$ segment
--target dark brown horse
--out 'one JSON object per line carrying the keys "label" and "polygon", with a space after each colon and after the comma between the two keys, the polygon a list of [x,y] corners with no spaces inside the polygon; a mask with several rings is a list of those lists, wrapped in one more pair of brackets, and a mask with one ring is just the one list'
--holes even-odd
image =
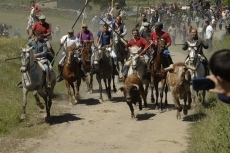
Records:
{"label": "dark brown horse", "polygon": [[158,109],[158,98],[159,96],[158,87],[160,81],[162,86],[161,88],[160,95],[161,100],[160,101],[160,107],[162,112],[163,108],[162,103],[163,97],[163,93],[165,89],[165,107],[167,104],[167,96],[168,88],[166,84],[166,76],[167,72],[166,72],[162,69],[168,67],[167,62],[165,55],[163,55],[163,52],[166,44],[166,40],[164,38],[160,37],[157,42],[158,45],[157,50],[155,54],[155,59],[150,69],[151,69],[151,100],[154,104],[155,100],[153,92],[153,88],[155,88],[156,94],[156,109]]}
{"label": "dark brown horse", "polygon": [[99,84],[100,97],[101,101],[103,101],[102,92],[102,85],[101,80],[103,79],[107,93],[109,101],[110,100],[112,99],[111,92],[111,82],[113,74],[113,68],[112,57],[110,56],[110,52],[106,49],[102,47],[97,47],[94,52],[94,56],[93,63],[95,69],[96,75],[97,80]]}
{"label": "dark brown horse", "polygon": [[[80,61],[76,58],[74,57],[75,51],[73,47],[67,47],[66,52],[66,56],[64,62],[64,64],[62,72],[63,77],[65,81],[66,86],[68,91],[69,98],[69,102],[73,104],[76,104],[78,102],[79,96],[79,88],[81,83],[80,68]],[[70,87],[71,86],[75,100],[76,101],[72,102],[72,93]]]}
{"label": "dark brown horse", "polygon": [[90,77],[90,81],[87,76],[87,79],[86,77],[87,91],[92,93],[93,83],[93,74],[91,72],[92,68],[91,67],[91,56],[92,54],[91,43],[84,42],[83,44],[83,48],[81,52],[81,56],[83,67],[86,73],[88,73]]}

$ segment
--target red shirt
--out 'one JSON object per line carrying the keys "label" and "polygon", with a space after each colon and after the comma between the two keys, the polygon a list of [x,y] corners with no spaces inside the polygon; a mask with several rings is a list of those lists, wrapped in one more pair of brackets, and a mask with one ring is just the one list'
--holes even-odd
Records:
{"label": "red shirt", "polygon": [[[150,41],[151,39],[153,41],[153,45],[151,46],[153,46],[153,50],[157,50],[157,41],[159,36],[155,33],[157,32],[153,32],[150,37]],[[166,43],[171,43],[172,42],[170,36],[167,32],[163,31],[162,30],[161,37],[163,37],[166,41]]]}
{"label": "red shirt", "polygon": [[51,29],[48,23],[44,22],[46,23],[42,24],[39,22],[37,22],[33,25],[32,30],[33,31],[39,31],[43,32],[43,34],[51,33]]}
{"label": "red shirt", "polygon": [[140,37],[136,40],[133,38],[131,38],[128,44],[128,47],[132,46],[136,46],[135,45],[142,48],[142,49],[146,49],[147,48],[149,44],[146,40],[147,39],[142,38],[144,37]]}

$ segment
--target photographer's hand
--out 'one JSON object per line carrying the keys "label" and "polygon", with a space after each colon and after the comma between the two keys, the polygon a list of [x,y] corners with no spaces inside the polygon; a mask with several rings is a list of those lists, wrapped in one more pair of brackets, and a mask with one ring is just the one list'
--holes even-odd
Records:
{"label": "photographer's hand", "polygon": [[215,88],[213,89],[208,90],[211,92],[222,94],[227,96],[230,97],[230,83],[227,82],[220,77],[218,76],[210,75],[206,77],[208,78],[214,82],[215,84]]}

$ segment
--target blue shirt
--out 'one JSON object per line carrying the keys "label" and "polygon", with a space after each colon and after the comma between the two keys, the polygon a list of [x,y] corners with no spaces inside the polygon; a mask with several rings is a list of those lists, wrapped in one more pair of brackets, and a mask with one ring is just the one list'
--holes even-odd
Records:
{"label": "blue shirt", "polygon": [[225,103],[230,104],[230,97],[224,96],[226,95],[218,94],[218,96],[219,100],[220,100]]}
{"label": "blue shirt", "polygon": [[46,58],[46,57],[48,50],[46,43],[43,39],[39,41],[36,42],[34,39],[30,39],[28,43],[28,46],[33,47],[33,50],[34,54],[38,54],[38,57],[41,58]]}
{"label": "blue shirt", "polygon": [[101,46],[102,47],[110,44],[110,39],[113,39],[113,34],[109,31],[108,31],[105,33],[101,31],[99,31],[97,35],[97,36],[99,39],[99,43]]}

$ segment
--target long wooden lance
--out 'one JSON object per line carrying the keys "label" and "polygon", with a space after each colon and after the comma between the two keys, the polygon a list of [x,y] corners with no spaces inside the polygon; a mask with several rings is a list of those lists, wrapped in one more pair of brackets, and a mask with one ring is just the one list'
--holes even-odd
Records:
{"label": "long wooden lance", "polygon": [[[84,6],[82,10],[77,18],[74,23],[72,27],[72,29],[73,29],[80,17],[88,4],[90,0],[88,0],[86,4]],[[63,45],[61,45],[59,49],[55,55],[51,63],[51,65],[52,65],[60,51]],[[67,41],[67,37],[66,37],[63,43],[63,44]]]}
{"label": "long wooden lance", "polygon": [[128,43],[128,41],[122,37],[121,36],[118,32],[113,29],[110,25],[101,18],[100,17],[101,21],[102,21],[106,24],[107,24],[109,28],[115,32],[121,39],[127,43]]}

